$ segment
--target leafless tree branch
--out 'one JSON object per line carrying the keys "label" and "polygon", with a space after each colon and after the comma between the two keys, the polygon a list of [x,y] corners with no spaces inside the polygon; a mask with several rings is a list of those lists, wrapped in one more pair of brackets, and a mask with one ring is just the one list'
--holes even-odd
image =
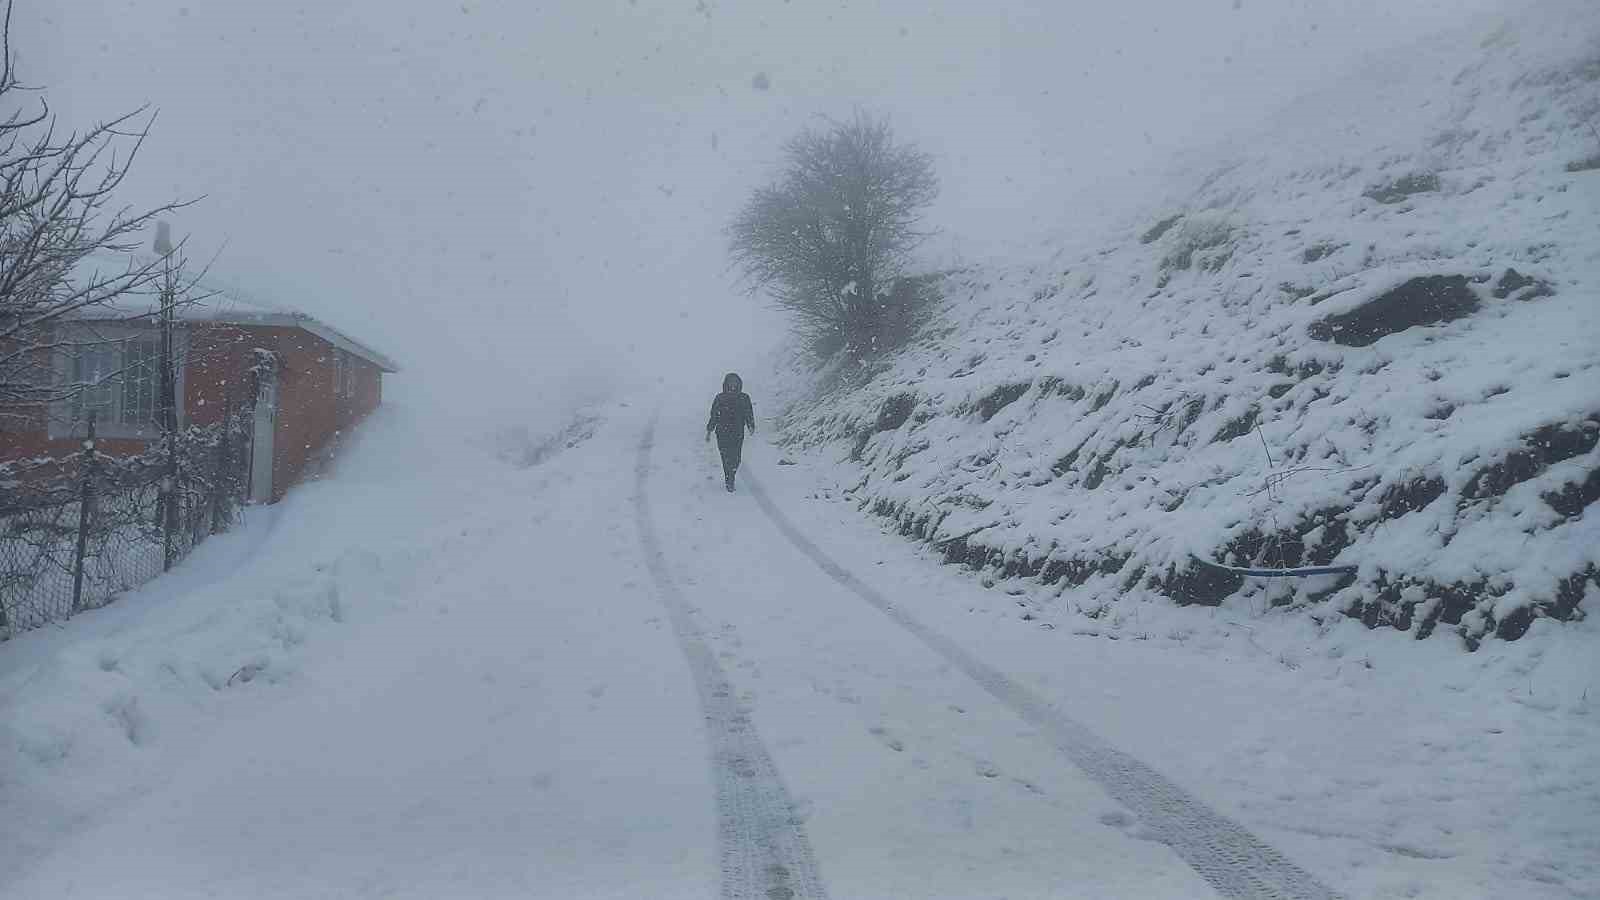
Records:
{"label": "leafless tree branch", "polygon": [[912,251],[929,235],[920,228],[923,213],[938,193],[931,157],[909,145],[896,143],[887,121],[859,113],[848,121],[826,120],[826,127],[803,130],[783,146],[784,166],[776,183],[756,190],[728,228],[732,259],[753,292],[767,291],[774,303],[794,317],[796,331],[813,352],[824,357],[841,349],[861,358],[886,348],[897,320],[917,298],[900,284]]}
{"label": "leafless tree branch", "polygon": [[0,431],[11,421],[36,417],[39,409],[69,397],[83,386],[61,385],[54,376],[53,356],[83,341],[57,334],[57,324],[95,309],[115,308],[118,302],[151,290],[169,267],[163,257],[136,257],[141,232],[156,219],[189,205],[183,201],[145,210],[135,210],[113,202],[143,148],[156,116],[144,106],[78,132],[60,132],[49,105],[41,96],[35,107],[18,75],[10,41],[11,0],[7,1],[0,31],[0,105],[13,109],[0,123]]}

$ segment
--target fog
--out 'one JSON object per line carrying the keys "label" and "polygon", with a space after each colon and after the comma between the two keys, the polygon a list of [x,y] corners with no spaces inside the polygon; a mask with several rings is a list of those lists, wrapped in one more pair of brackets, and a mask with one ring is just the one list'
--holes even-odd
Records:
{"label": "fog", "polygon": [[387,383],[392,395],[431,410],[499,417],[621,384],[666,382],[698,406],[728,368],[757,368],[783,338],[783,321],[741,291],[728,267],[722,227],[749,191],[772,174],[782,140],[813,121],[862,109],[890,116],[900,136],[933,152],[944,189],[929,219],[943,233],[925,249],[931,259],[990,254],[1044,230],[1093,226],[1074,219],[1074,195],[1110,180],[1158,172],[1184,153],[1241,128],[1374,53],[1507,5],[1497,0],[1132,0],[1115,3],[811,2],[804,0],[571,0],[564,2],[349,0],[299,4],[190,0],[54,0],[17,6],[12,40],[24,80],[42,88],[64,123],[77,126],[148,103],[160,113],[123,197],[134,206],[201,196],[173,225],[228,280],[321,317],[398,358],[405,372]]}

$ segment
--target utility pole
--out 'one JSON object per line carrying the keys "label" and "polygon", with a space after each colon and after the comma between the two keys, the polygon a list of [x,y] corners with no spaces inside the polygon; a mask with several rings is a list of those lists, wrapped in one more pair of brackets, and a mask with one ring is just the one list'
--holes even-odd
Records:
{"label": "utility pole", "polygon": [[176,373],[174,355],[174,343],[176,288],[172,264],[173,247],[168,222],[158,222],[154,248],[163,259],[163,278],[160,296],[160,390],[159,399],[161,426],[165,437],[167,464],[161,487],[163,510],[163,567],[166,572],[175,564],[177,553],[175,542],[178,523],[178,489]]}

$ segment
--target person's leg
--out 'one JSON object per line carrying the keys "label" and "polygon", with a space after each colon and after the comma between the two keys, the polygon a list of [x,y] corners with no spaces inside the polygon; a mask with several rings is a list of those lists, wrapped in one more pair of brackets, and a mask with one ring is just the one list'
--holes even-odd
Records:
{"label": "person's leg", "polygon": [[716,436],[725,476],[725,486],[728,491],[733,491],[734,476],[739,460],[738,447],[725,435],[720,433]]}

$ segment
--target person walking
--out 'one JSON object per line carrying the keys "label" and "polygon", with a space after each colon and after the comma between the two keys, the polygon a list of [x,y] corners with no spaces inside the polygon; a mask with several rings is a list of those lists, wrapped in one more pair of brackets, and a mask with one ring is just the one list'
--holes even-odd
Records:
{"label": "person walking", "polygon": [[734,492],[735,476],[741,461],[742,447],[747,427],[752,435],[756,431],[751,398],[742,391],[742,379],[735,373],[729,373],[723,378],[722,391],[713,399],[706,429],[707,442],[715,431],[725,476],[725,487],[728,492]]}

